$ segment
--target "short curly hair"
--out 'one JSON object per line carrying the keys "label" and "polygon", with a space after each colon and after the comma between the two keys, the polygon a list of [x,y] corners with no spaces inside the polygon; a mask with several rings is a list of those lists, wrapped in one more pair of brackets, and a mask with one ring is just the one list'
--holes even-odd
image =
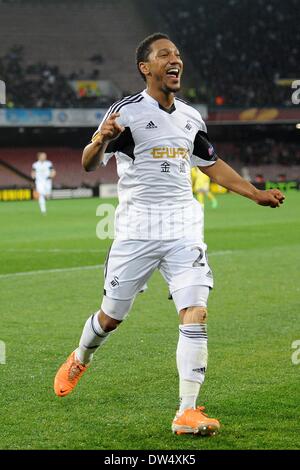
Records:
{"label": "short curly hair", "polygon": [[148,59],[149,55],[151,51],[151,47],[152,43],[160,39],[170,39],[167,34],[157,32],[145,38],[138,46],[136,50],[136,63],[138,70],[144,81],[146,81],[146,77],[145,76],[141,71],[139,67],[139,63],[142,62],[146,62]]}

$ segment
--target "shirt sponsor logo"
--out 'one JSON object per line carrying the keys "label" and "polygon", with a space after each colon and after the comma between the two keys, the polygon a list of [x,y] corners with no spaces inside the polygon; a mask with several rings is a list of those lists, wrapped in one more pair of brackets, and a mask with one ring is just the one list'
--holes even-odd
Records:
{"label": "shirt sponsor logo", "polygon": [[169,173],[170,171],[170,164],[167,162],[165,162],[161,164],[161,172],[165,173]]}
{"label": "shirt sponsor logo", "polygon": [[185,148],[181,148],[161,147],[154,147],[150,152],[153,158],[157,159],[162,158],[181,158],[188,159],[189,155],[188,150]]}
{"label": "shirt sponsor logo", "polygon": [[182,173],[186,173],[186,165],[184,160],[180,160],[179,163],[179,172]]}

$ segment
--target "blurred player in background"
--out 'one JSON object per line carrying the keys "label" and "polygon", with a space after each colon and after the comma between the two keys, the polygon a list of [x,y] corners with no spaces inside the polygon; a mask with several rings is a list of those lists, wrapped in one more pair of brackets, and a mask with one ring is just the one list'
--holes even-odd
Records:
{"label": "blurred player in background", "polygon": [[47,160],[47,154],[44,152],[37,152],[37,161],[32,165],[32,169],[31,176],[35,181],[35,185],[36,197],[38,200],[40,209],[42,214],[46,214],[46,200],[50,197],[52,190],[52,180],[55,176],[56,172],[51,161]]}
{"label": "blurred player in background", "polygon": [[[138,47],[136,55],[137,67],[148,87],[144,90],[121,100],[110,107],[90,142],[83,151],[82,164],[86,171],[97,170],[113,156],[117,159],[119,204],[116,211],[115,226],[116,235],[106,260],[104,294],[100,310],[88,318],[83,329],[78,348],[70,354],[55,376],[54,387],[56,395],[63,397],[71,392],[92,361],[95,352],[124,319],[129,312],[137,294],[155,270],[159,269],[167,283],[179,316],[179,336],[176,355],[179,378],[180,407],[172,422],[172,432],[179,434],[189,433],[207,435],[216,433],[220,426],[218,420],[207,416],[196,404],[201,385],[204,381],[207,365],[207,305],[209,292],[213,285],[213,278],[206,256],[206,247],[201,237],[202,210],[200,204],[193,198],[190,176],[191,166],[196,165],[217,183],[264,206],[279,207],[285,196],[278,190],[260,191],[238,174],[217,155],[208,139],[205,123],[198,111],[173,95],[180,90],[180,82],[183,69],[183,63],[176,45],[165,35],[157,33],[145,39]],[[163,228],[162,233],[154,232],[149,210],[154,216],[156,207],[163,216]],[[122,353],[120,350],[120,367],[127,367],[122,362]]]}
{"label": "blurred player in background", "polygon": [[211,201],[212,208],[217,208],[218,204],[217,200],[210,190],[210,180],[209,176],[205,174],[197,167],[193,167],[191,171],[192,186],[192,190],[194,195],[199,202],[204,206],[205,196]]}

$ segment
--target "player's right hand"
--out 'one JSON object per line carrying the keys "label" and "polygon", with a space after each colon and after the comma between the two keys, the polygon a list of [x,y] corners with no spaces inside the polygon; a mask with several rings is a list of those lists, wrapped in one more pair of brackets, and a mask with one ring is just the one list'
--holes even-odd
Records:
{"label": "player's right hand", "polygon": [[99,137],[103,143],[109,142],[117,138],[125,129],[125,127],[119,125],[116,120],[120,115],[120,113],[112,113],[109,117],[109,118],[104,121],[102,125],[99,133]]}

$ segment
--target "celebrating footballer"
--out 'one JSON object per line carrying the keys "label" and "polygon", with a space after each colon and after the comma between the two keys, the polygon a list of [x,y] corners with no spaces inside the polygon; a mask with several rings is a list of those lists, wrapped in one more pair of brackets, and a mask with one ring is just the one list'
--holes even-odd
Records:
{"label": "celebrating footballer", "polygon": [[[83,152],[82,165],[86,171],[99,171],[113,155],[116,159],[119,178],[118,187],[119,204],[116,211],[115,226],[115,238],[107,257],[105,269],[104,293],[101,308],[87,319],[78,345],[58,371],[54,383],[55,393],[61,397],[68,395],[74,388],[83,374],[90,366],[95,353],[130,312],[136,296],[156,269],[160,271],[166,282],[178,313],[179,323],[179,335],[176,356],[179,379],[179,408],[171,424],[172,431],[177,434],[213,435],[220,429],[220,422],[205,413],[203,403],[198,401],[207,368],[208,351],[207,342],[208,299],[213,286],[213,276],[207,260],[207,248],[202,238],[203,212],[199,203],[193,198],[190,173],[193,166],[199,167],[203,173],[220,185],[263,206],[278,207],[284,202],[284,195],[277,189],[264,191],[256,189],[252,184],[244,179],[219,157],[209,139],[205,123],[198,111],[174,95],[180,90],[183,64],[178,47],[164,34],[156,33],[141,41],[136,52],[137,67],[146,84],[146,88],[142,91],[122,99],[112,105]],[[120,367],[124,366],[120,354]]]}

